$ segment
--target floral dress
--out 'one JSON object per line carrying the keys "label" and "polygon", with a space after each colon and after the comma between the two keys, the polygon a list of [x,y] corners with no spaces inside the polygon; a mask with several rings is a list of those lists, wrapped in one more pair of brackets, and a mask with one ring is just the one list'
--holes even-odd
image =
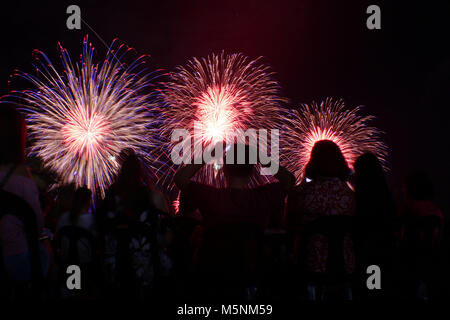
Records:
{"label": "floral dress", "polygon": [[[338,178],[328,178],[322,177],[309,182],[302,183],[289,197],[289,211],[296,215],[289,220],[294,224],[293,228],[298,232],[304,229],[305,225],[320,217],[335,215],[355,215],[355,201],[354,194],[345,181],[343,181]],[[313,235],[311,238],[306,250],[306,263],[309,271],[322,273],[326,271],[327,258],[328,254],[328,243],[326,238],[322,235]],[[344,258],[346,266],[346,272],[350,274],[354,271],[355,265],[355,260],[352,241],[348,235],[344,240]]]}

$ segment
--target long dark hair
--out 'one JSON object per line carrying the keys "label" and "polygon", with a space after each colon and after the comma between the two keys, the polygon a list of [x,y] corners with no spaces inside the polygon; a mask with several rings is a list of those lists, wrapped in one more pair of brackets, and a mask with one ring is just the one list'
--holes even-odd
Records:
{"label": "long dark hair", "polygon": [[117,180],[117,184],[120,191],[124,193],[131,192],[136,189],[146,185],[145,173],[140,159],[132,149],[126,149],[121,152],[120,157],[121,167]]}
{"label": "long dark hair", "polygon": [[1,103],[0,106],[0,164],[20,164],[25,162],[25,148],[27,132],[24,117],[13,105]]}
{"label": "long dark hair", "polygon": [[336,177],[344,181],[348,179],[350,172],[350,170],[340,149],[333,141],[327,140],[323,140],[316,142],[311,152],[310,159],[305,168],[305,177],[312,179],[319,177]]}
{"label": "long dark hair", "polygon": [[355,194],[357,209],[357,214],[368,216],[379,216],[377,217],[393,215],[395,210],[395,205],[392,195],[389,190],[385,177],[383,169],[379,160],[373,153],[367,153],[362,155],[356,160],[354,165],[355,173]]}
{"label": "long dark hair", "polygon": [[121,164],[121,168],[115,184],[117,193],[123,202],[127,215],[132,218],[135,218],[145,210],[148,210],[152,205],[150,198],[150,193],[153,189],[153,188],[149,180],[142,161],[138,155],[131,149],[126,149],[121,152],[120,158]]}
{"label": "long dark hair", "polygon": [[92,194],[91,190],[85,187],[81,187],[76,190],[73,200],[72,207],[70,211],[70,220],[72,224],[75,224],[79,215],[81,214],[83,209],[87,206],[88,206],[91,200]]}

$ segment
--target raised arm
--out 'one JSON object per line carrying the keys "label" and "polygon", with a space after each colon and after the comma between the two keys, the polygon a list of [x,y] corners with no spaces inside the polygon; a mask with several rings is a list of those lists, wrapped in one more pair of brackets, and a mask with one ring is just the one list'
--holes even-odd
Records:
{"label": "raised arm", "polygon": [[274,175],[281,184],[286,191],[290,190],[295,184],[295,178],[293,174],[285,168],[283,166],[279,165],[279,167],[278,172]]}
{"label": "raised arm", "polygon": [[180,190],[184,190],[188,185],[190,181],[190,180],[200,169],[203,165],[204,164],[187,164],[179,169],[175,175],[174,180],[174,181],[176,185]]}
{"label": "raised arm", "polygon": [[[189,184],[190,180],[201,168],[205,164],[201,155],[201,158],[193,161],[193,163],[185,165],[179,169],[175,175],[174,180],[175,184],[180,190],[184,190]],[[214,150],[216,146],[224,149],[224,145],[222,141],[215,144],[210,144],[205,148],[210,150],[207,151],[212,151],[213,155],[215,153]]]}

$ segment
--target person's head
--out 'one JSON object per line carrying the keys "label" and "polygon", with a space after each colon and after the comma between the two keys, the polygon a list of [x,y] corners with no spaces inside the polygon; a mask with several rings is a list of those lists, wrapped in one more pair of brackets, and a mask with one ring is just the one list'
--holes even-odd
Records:
{"label": "person's head", "polygon": [[[227,182],[227,185],[246,185],[252,176],[255,164],[251,162],[250,154],[256,151],[246,144],[237,144],[232,145],[228,152],[232,152],[233,156],[233,163],[226,163],[230,161],[225,153],[224,158],[224,165],[223,169],[225,178]],[[239,158],[243,155],[242,161],[244,163],[238,163]],[[242,152],[241,156],[238,155]]]}
{"label": "person's head", "polygon": [[357,185],[365,184],[370,185],[374,185],[385,184],[385,180],[384,173],[382,166],[377,156],[371,153],[365,153],[357,158],[354,164],[355,176]]}
{"label": "person's head", "polygon": [[142,185],[143,175],[143,171],[142,164],[139,158],[136,154],[133,149],[126,149],[121,152],[119,159],[120,164],[121,162],[121,167],[118,178],[118,182],[121,187],[125,189],[140,186]]}
{"label": "person's head", "polygon": [[0,104],[0,164],[8,164],[12,163],[17,164],[25,163],[26,124],[24,118],[20,112],[13,106],[8,104]]}
{"label": "person's head", "polygon": [[367,153],[358,157],[354,164],[355,176],[355,193],[357,205],[360,214],[368,215],[374,213],[378,216],[392,214],[395,209],[393,199],[387,184],[382,166],[377,156],[371,153]]}
{"label": "person's head", "polygon": [[312,179],[319,177],[335,177],[343,180],[347,180],[350,173],[350,170],[342,153],[337,144],[329,140],[323,140],[316,142],[311,151],[310,159],[305,168],[305,177]]}
{"label": "person's head", "polygon": [[61,186],[58,191],[57,201],[61,209],[61,210],[65,211],[69,210],[72,206],[74,197],[75,195],[76,187],[74,183],[72,183]]}
{"label": "person's head", "polygon": [[405,186],[406,194],[410,199],[419,201],[428,200],[432,200],[434,197],[434,187],[431,179],[425,172],[421,171],[412,171],[405,179]]}
{"label": "person's head", "polygon": [[76,191],[73,198],[72,209],[71,207],[70,216],[73,223],[79,215],[85,213],[89,210],[91,204],[92,194],[91,190],[85,187],[81,187],[76,190]]}

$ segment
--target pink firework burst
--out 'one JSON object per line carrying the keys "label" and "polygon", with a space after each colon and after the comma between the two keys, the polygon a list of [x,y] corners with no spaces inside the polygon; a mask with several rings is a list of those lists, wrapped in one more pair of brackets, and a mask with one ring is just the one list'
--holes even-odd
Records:
{"label": "pink firework burst", "polygon": [[[198,114],[198,118],[200,141],[206,144],[229,140],[233,137],[230,133],[234,132],[238,128],[242,129],[246,126],[243,125],[245,119],[240,119],[239,116],[246,115],[252,110],[244,110],[242,113],[236,106],[236,102],[240,99],[237,95],[232,93],[228,88],[217,87],[213,87],[206,90],[193,104]],[[242,105],[247,104],[243,100]]]}
{"label": "pink firework burst", "polygon": [[282,139],[283,148],[281,153],[283,162],[289,170],[295,174],[298,184],[304,177],[304,169],[310,157],[311,150],[316,142],[322,140],[330,140],[336,143],[341,150],[349,166],[352,167],[357,157],[367,152],[371,152],[378,156],[386,170],[387,147],[381,140],[382,131],[368,124],[375,118],[372,116],[363,116],[359,114],[361,110],[360,106],[353,109],[347,109],[344,104],[343,100],[334,100],[329,98],[319,104],[314,102],[310,105],[304,104],[286,117],[286,123],[287,131]]}
{"label": "pink firework burst", "polygon": [[[189,131],[193,140],[194,157],[199,156],[199,152],[208,144],[223,141],[227,143],[232,143],[238,138],[235,134],[238,129],[244,131],[248,129],[271,129],[279,127],[280,115],[280,105],[287,100],[279,95],[280,88],[278,83],[272,79],[272,74],[267,66],[259,63],[259,59],[251,60],[241,54],[226,55],[222,53],[218,55],[213,54],[206,58],[200,59],[195,58],[188,62],[186,67],[179,66],[176,71],[170,74],[170,79],[164,84],[161,93],[161,101],[164,106],[162,113],[165,119],[165,124],[162,130],[165,137],[170,138],[174,129],[184,129]],[[216,186],[223,186],[224,182],[220,165],[207,165],[197,176],[197,180]],[[169,148],[173,147],[172,143]]]}
{"label": "pink firework burst", "polygon": [[78,186],[86,186],[102,196],[119,169],[119,155],[122,150],[131,148],[144,159],[147,166],[154,165],[151,149],[156,145],[154,124],[155,120],[151,92],[143,92],[150,84],[152,73],[147,72],[145,68],[146,57],[142,56],[126,64],[122,61],[132,49],[114,41],[107,53],[106,60],[102,63],[94,63],[93,58],[94,49],[86,37],[84,40],[83,53],[79,62],[73,64],[66,49],[59,45],[62,67],[62,72],[52,63],[43,52],[35,51],[37,76],[21,72],[17,74],[32,83],[33,88],[9,95],[18,99],[26,116],[30,133],[31,145],[30,153],[42,159],[44,165],[56,174],[61,184],[74,183]]}

